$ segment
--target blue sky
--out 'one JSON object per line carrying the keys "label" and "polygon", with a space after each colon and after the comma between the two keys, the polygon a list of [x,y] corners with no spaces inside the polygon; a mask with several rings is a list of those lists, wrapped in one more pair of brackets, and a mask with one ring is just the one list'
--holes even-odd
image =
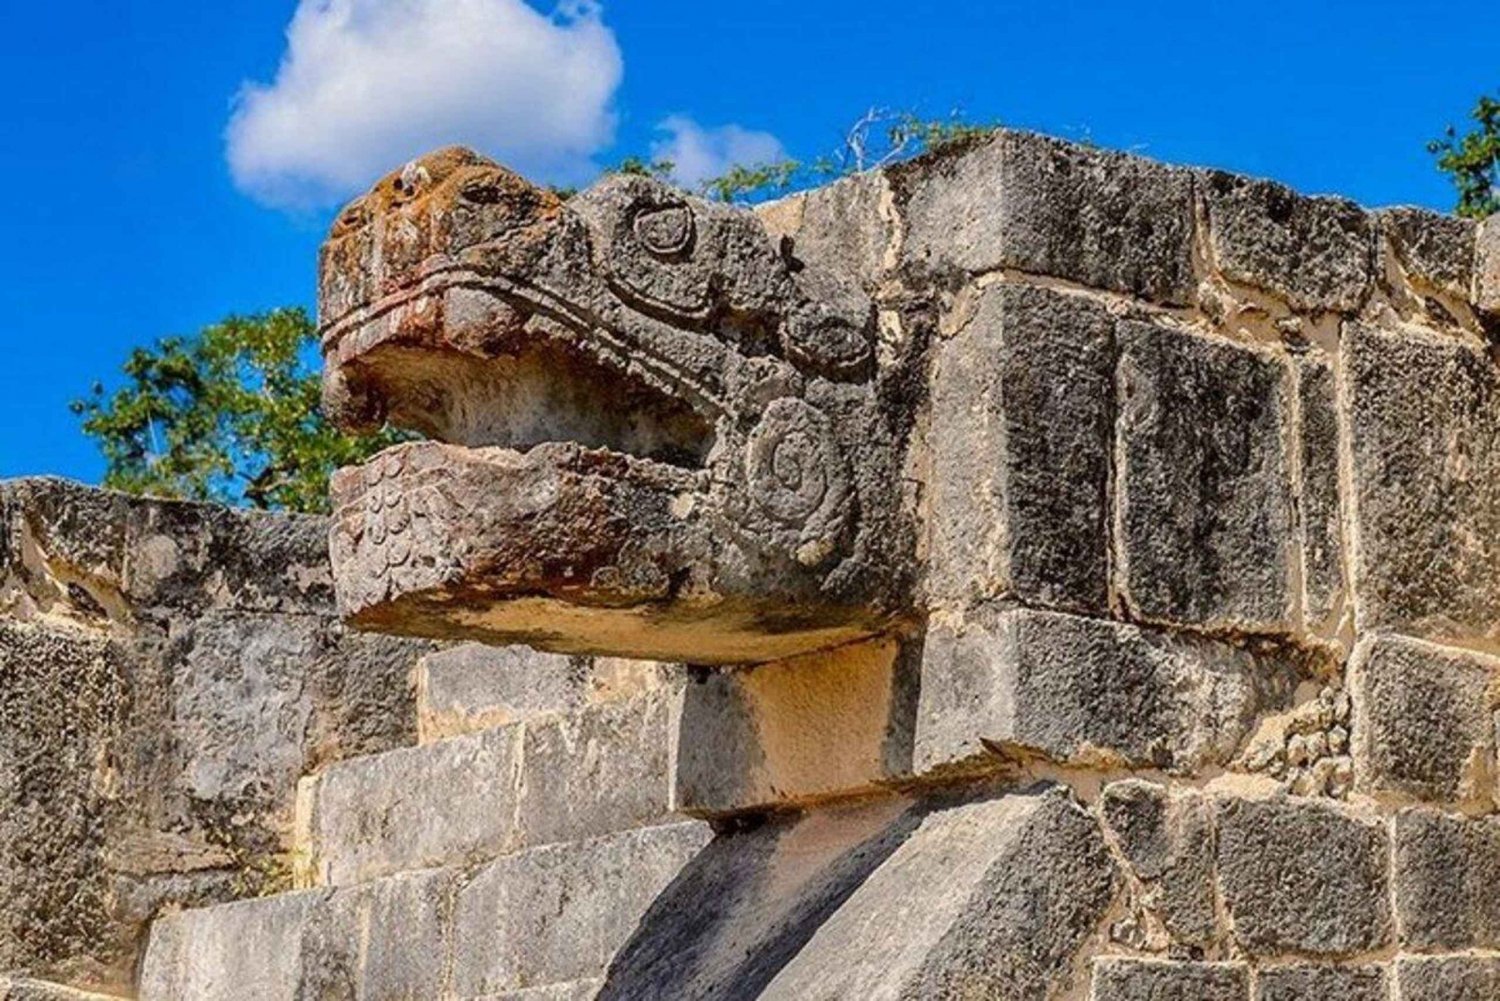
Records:
{"label": "blue sky", "polygon": [[781,147],[807,157],[831,150],[844,128],[872,104],[999,120],[1179,162],[1214,165],[1278,178],[1306,191],[1343,193],[1369,204],[1412,203],[1447,209],[1453,197],[1422,147],[1446,123],[1462,119],[1480,93],[1500,86],[1494,38],[1409,3],[981,2],[935,5],[885,0],[752,0],[731,5],[692,0],[615,0],[527,10],[521,0],[304,0],[290,51],[287,33],[300,4],[267,0],[79,1],[9,6],[0,57],[0,169],[8,195],[0,257],[0,476],[50,472],[96,482],[103,464],[66,406],[99,378],[108,383],[130,347],[168,333],[190,332],[226,314],[312,301],[316,250],[336,198],[357,179],[442,141],[468,141],[551,180],[581,180],[599,165],[664,144],[702,170],[722,156]]}

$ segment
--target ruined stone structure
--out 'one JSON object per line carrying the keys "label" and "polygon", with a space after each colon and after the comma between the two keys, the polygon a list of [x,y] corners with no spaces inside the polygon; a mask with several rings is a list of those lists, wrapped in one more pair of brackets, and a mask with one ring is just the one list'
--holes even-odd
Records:
{"label": "ruined stone structure", "polygon": [[[285,843],[297,888],[216,906],[164,892],[133,983],[80,980],[58,955],[8,966],[155,1001],[984,998],[1071,1001],[1494,1001],[1500,987],[1500,225],[1301,196],[1275,184],[1002,132],[757,209],[712,206],[643,177],[611,177],[567,202],[466,151],[444,151],[411,164],[344,211],[320,269],[328,406],[350,426],[389,421],[427,435],[336,478],[329,550],[340,615],[396,661],[424,653],[413,690],[371,666],[358,688],[388,699],[297,702],[359,731],[328,755],[273,740],[285,786],[263,785],[251,827]],[[81,493],[62,515],[27,516],[10,572],[22,623],[0,634],[11,660],[36,630],[108,633],[148,608],[166,548],[141,528],[123,532],[124,575],[97,573],[95,504],[155,513],[178,509]],[[116,770],[74,750],[121,726],[107,686],[84,743],[58,760],[72,811]],[[191,593],[264,601],[264,586],[195,556]],[[179,669],[231,683],[232,646]],[[264,820],[291,797],[289,770],[302,772],[291,828]],[[23,686],[5,696],[24,717],[53,696]],[[4,775],[40,767],[0,739]],[[234,741],[236,768],[255,768],[259,744]],[[69,871],[112,874],[102,849]],[[283,579],[323,584],[312,561]]]}

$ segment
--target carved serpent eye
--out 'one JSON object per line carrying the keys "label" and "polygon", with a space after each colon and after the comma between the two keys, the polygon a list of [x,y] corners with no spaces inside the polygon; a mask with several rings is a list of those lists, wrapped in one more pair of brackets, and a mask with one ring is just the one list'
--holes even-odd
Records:
{"label": "carved serpent eye", "polygon": [[658,258],[680,258],[690,252],[696,235],[696,228],[692,210],[684,203],[662,207],[645,208],[636,214],[633,225],[635,235],[645,249]]}

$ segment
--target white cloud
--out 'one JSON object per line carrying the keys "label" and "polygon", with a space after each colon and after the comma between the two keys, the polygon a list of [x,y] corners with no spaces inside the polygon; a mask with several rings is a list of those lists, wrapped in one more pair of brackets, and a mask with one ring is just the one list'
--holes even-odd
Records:
{"label": "white cloud", "polygon": [[674,165],[673,180],[686,187],[695,187],[705,181],[720,176],[732,165],[758,166],[786,159],[786,152],[780,141],[767,132],[749,130],[734,124],[705,129],[687,116],[675,115],[663,120],[657,127],[666,136],[652,144],[652,160],[670,160]]}
{"label": "white cloud", "polygon": [[520,0],[301,0],[287,32],[287,48],[273,84],[245,84],[227,130],[228,160],[236,184],[257,198],[278,205],[306,207],[347,198],[404,161],[445,144],[468,144],[525,173],[562,181],[576,180],[590,172],[589,157],[613,140],[613,100],[623,72],[622,53],[595,0],[565,0],[549,15]]}

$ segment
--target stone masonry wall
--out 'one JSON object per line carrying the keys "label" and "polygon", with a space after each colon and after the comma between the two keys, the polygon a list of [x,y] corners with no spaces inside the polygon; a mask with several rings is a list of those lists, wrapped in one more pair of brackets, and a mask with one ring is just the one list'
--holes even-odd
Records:
{"label": "stone masonry wall", "polygon": [[[1367,211],[1343,199],[1303,196],[1273,182],[1168,166],[1027,134],[1005,133],[767,207],[762,216],[810,262],[859,272],[880,301],[889,348],[930,337],[929,402],[912,467],[927,535],[926,630],[892,660],[890,690],[916,692],[872,733],[909,735],[911,755],[870,756],[866,784],[907,789],[978,774],[1060,782],[1097,815],[1126,890],[1093,954],[1093,1001],[1153,998],[1489,998],[1500,996],[1500,779],[1496,761],[1500,649],[1500,220],[1483,225],[1413,209]],[[756,768],[794,773],[757,737]]]}
{"label": "stone masonry wall", "polygon": [[[1005,131],[759,209],[784,258],[857,281],[878,305],[882,416],[915,430],[893,462],[919,543],[902,622],[875,638],[768,663],[685,670],[616,665],[625,697],[599,700],[573,657],[469,652],[425,680],[419,745],[338,763],[303,781],[297,893],[168,915],[155,923],[140,983],[146,1001],[279,1001],[536,1001],[541,998],[995,998],[1034,1001],[1492,1001],[1500,983],[1500,225],[1304,196],[1269,182],[1170,165]],[[303,526],[198,510],[209,543],[163,529],[181,507],[131,504],[128,518],[87,512],[127,502],[94,493],[49,506],[23,497],[63,488],[22,484],[10,513],[9,602],[36,654],[4,663],[71,664],[68,685],[18,683],[36,724],[0,737],[0,769],[45,777],[19,798],[20,846],[56,837],[78,853],[47,849],[49,886],[90,886],[111,902],[118,831],[183,832],[165,856],[216,844],[213,804],[265,781],[248,831],[277,832],[293,779],[328,746],[353,755],[412,740],[406,731],[348,730],[350,718],[407,720],[405,662],[324,687],[303,658],[294,720],[326,720],[289,743],[258,739],[284,704],[212,664],[248,664],[255,623],[333,623],[290,595],[325,587],[320,567],[279,557]],[[355,581],[373,595],[402,584],[393,559]],[[430,612],[485,608],[494,594],[472,586]],[[205,738],[248,711],[255,721],[226,744]],[[464,525],[505,517],[469,493]],[[33,732],[54,742],[42,766],[24,756]],[[5,879],[37,875],[9,849]],[[395,175],[404,195],[422,179],[416,167]],[[380,508],[404,511],[396,479]],[[269,583],[249,568],[292,567]],[[246,525],[270,531],[247,548]]]}
{"label": "stone masonry wall", "polygon": [[128,991],[148,920],[167,905],[195,905],[271,892],[290,884],[294,789],[301,774],[336,759],[383,750],[415,740],[412,664],[430,644],[348,633],[334,618],[323,519],[253,515],[203,505],[137,500],[53,480],[0,482],[0,969],[103,989]]}

